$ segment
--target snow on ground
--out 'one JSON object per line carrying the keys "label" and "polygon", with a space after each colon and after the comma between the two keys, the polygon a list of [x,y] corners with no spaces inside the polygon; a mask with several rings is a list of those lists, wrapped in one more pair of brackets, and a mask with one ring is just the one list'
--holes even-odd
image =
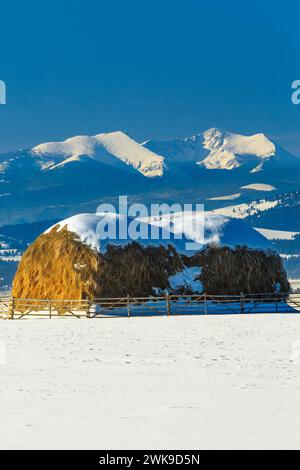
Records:
{"label": "snow on ground", "polygon": [[169,277],[169,282],[172,289],[176,289],[182,286],[187,288],[191,288],[195,292],[203,292],[203,286],[201,282],[197,279],[201,273],[201,268],[197,266],[191,267],[185,267],[183,271],[175,274]]}
{"label": "snow on ground", "polygon": [[272,191],[276,189],[274,186],[267,184],[261,184],[257,183],[255,184],[251,184],[243,186],[239,189],[247,189],[261,191]]}
{"label": "snow on ground", "polygon": [[213,200],[211,201],[218,200],[231,200],[238,199],[241,195],[241,193],[238,193],[234,194],[225,196],[221,196],[208,198],[208,200]]}
{"label": "snow on ground", "polygon": [[270,201],[262,199],[263,200],[240,204],[236,205],[232,205],[210,211],[215,214],[225,215],[223,216],[238,218],[242,219],[247,217],[251,215],[271,209],[275,207],[279,204],[279,200],[274,200]]}
{"label": "snow on ground", "polygon": [[295,236],[300,234],[300,232],[294,232],[288,231],[276,230],[260,228],[253,227],[256,231],[260,233],[266,238],[269,240],[292,240],[296,237]]}
{"label": "snow on ground", "polygon": [[6,352],[6,363],[2,354],[0,361],[0,428],[2,449],[23,448],[57,449],[62,448],[135,449],[276,448],[300,448],[300,400],[300,317],[296,314],[272,315],[239,315],[86,320],[69,319],[2,321],[0,338],[2,350]]}
{"label": "snow on ground", "polygon": [[300,279],[289,279],[289,280],[292,290],[296,290],[300,289]]}
{"label": "snow on ground", "polygon": [[21,255],[18,255],[14,256],[0,256],[0,261],[13,261],[18,262],[20,261],[22,256]]}

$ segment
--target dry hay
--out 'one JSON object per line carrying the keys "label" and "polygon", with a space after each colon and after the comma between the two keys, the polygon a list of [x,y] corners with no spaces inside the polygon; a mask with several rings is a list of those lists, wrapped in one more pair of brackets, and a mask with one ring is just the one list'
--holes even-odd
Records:
{"label": "dry hay", "polygon": [[272,293],[279,290],[283,293],[289,293],[290,287],[280,256],[274,250],[264,250],[252,249],[246,246],[238,246],[234,249],[227,247],[223,247],[212,245],[188,259],[190,265],[198,265],[202,267],[200,279],[207,294],[232,295],[238,295],[242,292],[245,294],[255,294]]}
{"label": "dry hay", "polygon": [[136,242],[123,246],[108,246],[106,253],[102,256],[103,266],[99,274],[99,286],[101,297],[124,297],[128,294],[132,297],[141,297],[154,296],[161,291],[170,287],[169,281],[169,277],[184,268],[184,264],[180,256],[172,245],[166,247],[162,246],[143,246]]}
{"label": "dry hay", "polygon": [[[98,254],[85,244],[82,243],[77,235],[68,231],[66,226],[61,231],[57,225],[50,232],[40,235],[30,247],[24,253],[13,283],[12,294],[15,299],[62,300],[73,300],[92,299],[97,296],[98,282],[97,278],[101,259]],[[70,304],[55,302],[55,308],[61,313],[78,306],[77,302]],[[25,302],[16,302],[16,310],[24,311],[29,307],[37,311],[36,303]],[[46,303],[40,303],[40,307]]]}

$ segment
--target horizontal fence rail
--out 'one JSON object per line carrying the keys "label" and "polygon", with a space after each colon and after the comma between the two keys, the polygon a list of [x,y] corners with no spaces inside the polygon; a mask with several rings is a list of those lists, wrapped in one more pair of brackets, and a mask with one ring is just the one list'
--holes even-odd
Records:
{"label": "horizontal fence rail", "polygon": [[203,293],[198,295],[168,295],[157,297],[132,297],[128,296],[121,298],[103,298],[88,300],[17,299],[8,296],[0,297],[0,319],[20,319],[29,317],[50,318],[112,318],[121,317],[193,315],[224,314],[284,313],[300,312],[300,294],[285,294],[281,293],[259,294],[221,295],[210,295]]}

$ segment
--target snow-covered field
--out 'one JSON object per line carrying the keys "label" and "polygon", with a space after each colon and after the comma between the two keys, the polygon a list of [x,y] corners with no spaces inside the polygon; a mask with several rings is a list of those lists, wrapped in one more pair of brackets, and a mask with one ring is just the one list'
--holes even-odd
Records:
{"label": "snow-covered field", "polygon": [[254,229],[260,233],[266,238],[269,240],[293,240],[296,236],[300,234],[299,232],[285,231],[279,230],[275,230],[260,228],[253,227]]}
{"label": "snow-covered field", "polygon": [[231,200],[238,199],[241,195],[241,193],[235,193],[237,194],[233,194],[224,196],[220,196],[208,198],[208,200],[216,201],[221,200]]}
{"label": "snow-covered field", "polygon": [[300,315],[295,314],[271,315],[239,315],[86,320],[67,319],[8,321],[1,322],[0,351],[0,422],[1,448],[96,448],[100,449],[153,448],[300,448]]}
{"label": "snow-covered field", "polygon": [[249,184],[241,187],[240,189],[249,189],[259,191],[268,191],[266,192],[272,191],[276,189],[274,186],[267,184],[261,184],[257,183],[255,184]]}

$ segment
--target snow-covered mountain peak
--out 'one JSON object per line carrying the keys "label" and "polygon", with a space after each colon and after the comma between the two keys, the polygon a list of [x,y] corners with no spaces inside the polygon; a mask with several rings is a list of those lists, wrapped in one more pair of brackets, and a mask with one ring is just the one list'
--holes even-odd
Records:
{"label": "snow-covered mountain peak", "polygon": [[144,143],[143,145],[154,152],[164,156],[169,167],[176,162],[185,163],[191,162],[200,164],[208,170],[217,169],[231,170],[247,164],[253,165],[249,171],[255,172],[263,169],[265,162],[271,159],[276,160],[276,164],[281,166],[295,164],[295,158],[291,159],[287,152],[280,151],[280,155],[278,155],[278,147],[267,137],[262,133],[246,136],[223,131],[217,128],[211,128],[205,131],[186,138],[179,138],[168,141],[160,141],[150,140]]}
{"label": "snow-covered mountain peak", "polygon": [[94,155],[95,141],[95,137],[85,136],[76,136],[61,142],[53,142],[43,143],[33,148],[32,151],[35,154],[53,154],[69,156],[72,155]]}
{"label": "snow-covered mountain peak", "polygon": [[250,136],[245,136],[222,131],[216,128],[211,128],[203,133],[203,147],[211,152],[209,154],[203,161],[199,162],[208,169],[223,169],[230,170],[238,167],[246,163],[256,160],[257,165],[261,164],[261,160],[268,159],[275,155],[276,149],[274,143],[261,133]]}
{"label": "snow-covered mountain peak", "polygon": [[125,163],[132,166],[139,171],[145,176],[151,177],[156,176],[163,176],[164,159],[163,157],[147,149],[135,141],[126,134],[120,131],[104,134],[99,134],[95,136],[98,145],[104,147],[108,152],[121,160]]}
{"label": "snow-covered mountain peak", "polygon": [[120,131],[98,134],[94,136],[76,136],[61,142],[52,142],[40,144],[32,149],[32,154],[37,160],[43,169],[53,168],[64,165],[78,159],[82,156],[89,157],[98,161],[107,163],[107,156],[110,155],[126,164],[131,166],[147,177],[162,176],[164,163],[164,158],[149,150],[133,140],[126,134]]}

